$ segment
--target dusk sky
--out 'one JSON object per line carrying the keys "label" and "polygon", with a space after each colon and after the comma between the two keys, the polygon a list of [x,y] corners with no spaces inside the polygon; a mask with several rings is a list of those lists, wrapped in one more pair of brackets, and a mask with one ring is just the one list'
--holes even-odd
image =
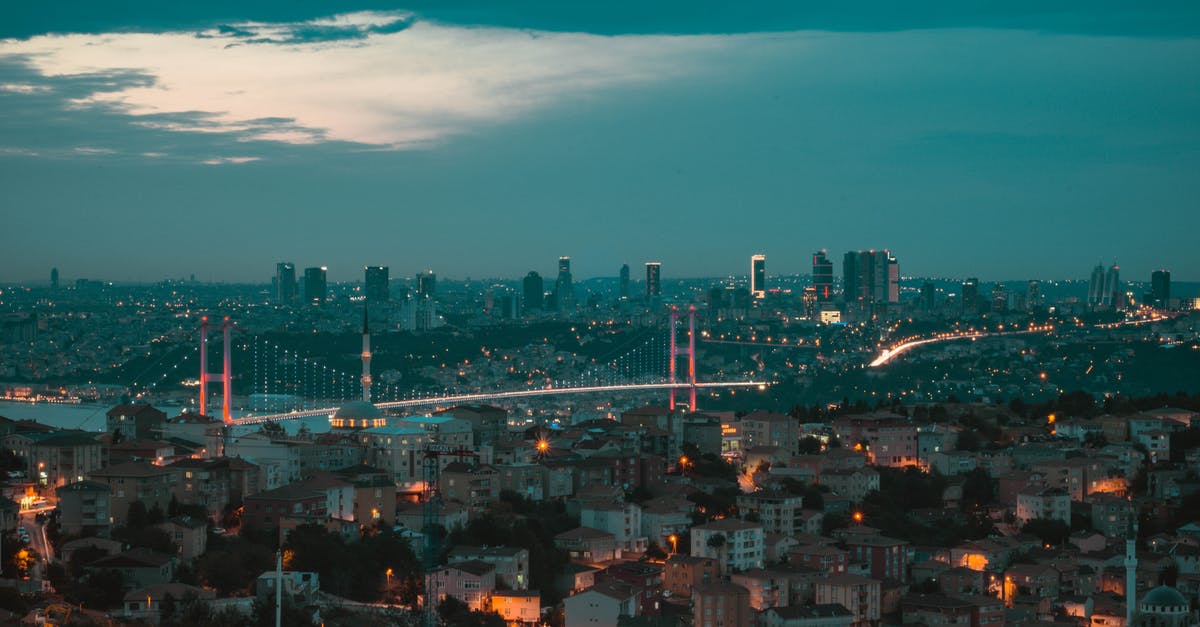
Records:
{"label": "dusk sky", "polygon": [[331,280],[361,279],[363,264],[389,265],[394,278],[429,268],[446,278],[517,277],[532,269],[552,276],[558,255],[571,255],[576,277],[615,276],[620,265],[660,261],[664,278],[746,274],[752,253],[766,253],[769,274],[809,273],[812,251],[827,247],[837,266],[846,249],[890,248],[904,274],[993,279],[1085,278],[1097,262],[1120,264],[1123,278],[1147,281],[1152,268],[1168,267],[1176,280],[1200,280],[1200,2],[1053,2],[937,3],[856,2],[818,9],[781,2],[480,2],[461,3],[291,2],[113,3],[4,3],[0,20],[0,281],[46,280],[55,265],[66,283],[78,278],[149,281],[194,274],[201,280],[267,282],[277,261],[328,266]]}

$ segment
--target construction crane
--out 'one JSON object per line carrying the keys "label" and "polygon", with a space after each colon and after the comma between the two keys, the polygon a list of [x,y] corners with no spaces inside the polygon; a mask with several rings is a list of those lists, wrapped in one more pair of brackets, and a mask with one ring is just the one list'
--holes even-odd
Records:
{"label": "construction crane", "polygon": [[441,524],[441,500],[439,482],[442,465],[442,458],[450,457],[464,463],[468,458],[478,461],[479,455],[470,449],[445,445],[432,444],[425,449],[422,462],[424,488],[423,493],[423,525],[422,532],[425,536],[425,543],[423,559],[423,627],[437,627],[435,591],[431,585],[431,575],[437,566],[441,548],[440,528]]}

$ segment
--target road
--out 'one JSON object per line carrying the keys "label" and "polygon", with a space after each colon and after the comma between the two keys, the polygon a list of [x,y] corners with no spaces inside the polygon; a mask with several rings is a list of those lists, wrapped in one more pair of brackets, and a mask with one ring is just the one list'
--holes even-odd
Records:
{"label": "road", "polygon": [[928,344],[969,339],[1049,332],[1053,332],[1053,327],[1048,325],[1009,331],[986,331],[951,333],[946,333],[933,337],[907,341],[882,351],[868,366],[872,368],[882,366],[894,359],[916,347]]}
{"label": "road", "polygon": [[34,565],[29,574],[30,579],[35,581],[44,580],[47,566],[54,560],[53,548],[47,538],[44,525],[36,521],[36,515],[42,510],[27,510],[21,512],[19,518],[19,524],[28,533],[30,540],[28,547],[39,555],[40,559]]}

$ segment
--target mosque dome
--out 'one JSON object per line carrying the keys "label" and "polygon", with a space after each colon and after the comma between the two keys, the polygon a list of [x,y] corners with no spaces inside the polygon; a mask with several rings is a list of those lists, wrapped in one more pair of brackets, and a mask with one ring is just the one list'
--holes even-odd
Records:
{"label": "mosque dome", "polygon": [[386,418],[375,405],[366,401],[359,400],[349,402],[340,407],[330,418],[331,429],[361,429],[384,426],[386,425]]}
{"label": "mosque dome", "polygon": [[1189,604],[1187,600],[1179,591],[1174,588],[1164,585],[1153,589],[1148,592],[1140,599],[1139,604],[1145,612],[1150,608],[1168,608],[1172,609],[1182,607],[1186,609]]}
{"label": "mosque dome", "polygon": [[350,419],[371,419],[383,417],[379,409],[373,404],[369,402],[360,400],[356,400],[342,405],[333,415],[334,418]]}

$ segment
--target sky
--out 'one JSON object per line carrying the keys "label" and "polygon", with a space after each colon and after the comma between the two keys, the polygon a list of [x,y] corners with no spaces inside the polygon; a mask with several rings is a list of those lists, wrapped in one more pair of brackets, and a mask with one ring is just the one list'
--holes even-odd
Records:
{"label": "sky", "polygon": [[363,265],[389,265],[394,278],[429,268],[448,278],[520,277],[530,270],[553,276],[559,255],[572,256],[575,277],[615,276],[622,263],[662,262],[662,278],[747,274],[750,254],[764,253],[769,274],[807,274],[814,250],[829,249],[838,275],[845,250],[888,248],[906,276],[1084,279],[1096,263],[1119,263],[1123,278],[1147,281],[1153,268],[1168,268],[1176,280],[1200,279],[1200,3],[1166,0],[1156,3],[1031,1],[987,2],[548,2],[311,2],[101,3],[67,0],[51,13],[32,3],[3,3],[0,22],[0,282],[45,281],[56,266],[66,283],[78,278],[141,282],[193,275],[204,281],[269,281],[277,261],[328,267],[331,280],[361,279]]}

